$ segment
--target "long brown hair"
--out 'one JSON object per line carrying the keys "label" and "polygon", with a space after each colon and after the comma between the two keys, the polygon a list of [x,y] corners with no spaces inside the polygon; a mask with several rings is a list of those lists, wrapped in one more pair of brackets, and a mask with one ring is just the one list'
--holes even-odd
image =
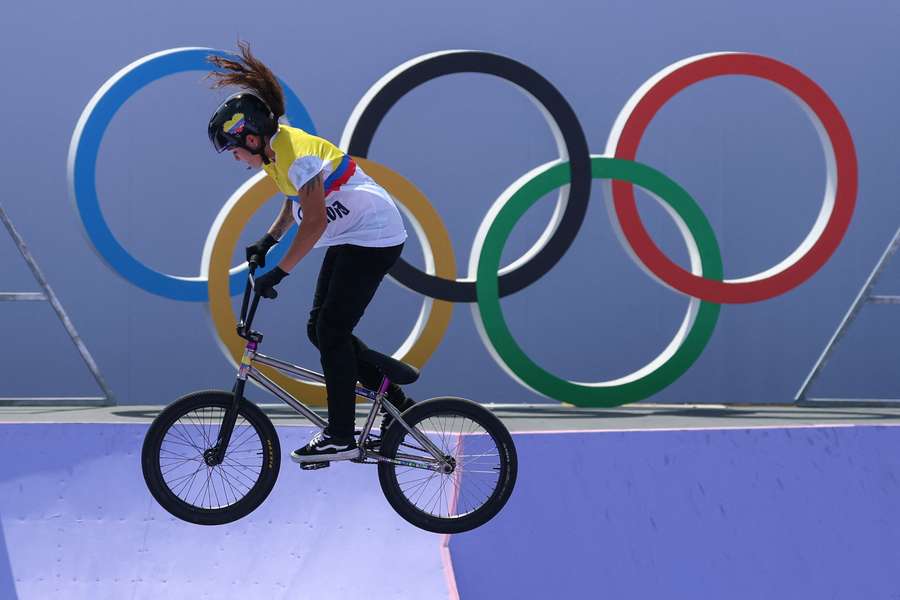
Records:
{"label": "long brown hair", "polygon": [[234,60],[220,56],[211,55],[207,57],[207,61],[223,70],[208,73],[208,78],[213,79],[213,89],[234,85],[244,88],[258,95],[269,107],[272,111],[276,121],[285,113],[283,91],[276,77],[269,68],[252,54],[249,43],[239,40],[238,45],[241,56],[241,60]]}

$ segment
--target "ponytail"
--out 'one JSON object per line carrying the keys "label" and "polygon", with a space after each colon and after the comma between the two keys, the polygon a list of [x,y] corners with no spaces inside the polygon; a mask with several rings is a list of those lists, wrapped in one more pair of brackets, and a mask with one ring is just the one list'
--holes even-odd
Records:
{"label": "ponytail", "polygon": [[222,70],[208,73],[208,78],[213,80],[212,88],[219,88],[233,85],[244,88],[255,94],[266,103],[273,113],[275,121],[285,114],[283,91],[276,77],[268,67],[251,53],[249,43],[238,40],[238,45],[241,56],[241,60],[234,60],[220,56],[210,55],[206,60]]}

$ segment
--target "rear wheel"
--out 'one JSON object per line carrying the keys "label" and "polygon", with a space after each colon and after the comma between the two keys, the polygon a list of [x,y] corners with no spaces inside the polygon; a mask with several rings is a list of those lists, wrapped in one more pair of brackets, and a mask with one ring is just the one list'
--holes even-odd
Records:
{"label": "rear wheel", "polygon": [[396,462],[379,462],[379,480],[388,502],[403,518],[420,528],[437,533],[457,533],[473,529],[485,523],[497,514],[506,503],[515,484],[517,473],[517,455],[511,435],[501,421],[481,405],[461,398],[436,398],[415,405],[403,414],[403,421],[425,435],[446,459],[448,466],[443,468],[436,464],[431,453],[400,424],[395,422],[383,435],[380,454]]}
{"label": "rear wheel", "polygon": [[236,423],[223,461],[218,465],[212,456],[222,422],[233,401],[233,394],[225,391],[205,391],[187,395],[165,408],[152,423],[146,435],[142,451],[142,467],[145,480],[152,495],[168,513],[188,522],[205,525],[217,525],[234,521],[250,513],[262,503],[274,487],[280,467],[280,445],[273,424],[256,405],[243,399],[239,405]]}

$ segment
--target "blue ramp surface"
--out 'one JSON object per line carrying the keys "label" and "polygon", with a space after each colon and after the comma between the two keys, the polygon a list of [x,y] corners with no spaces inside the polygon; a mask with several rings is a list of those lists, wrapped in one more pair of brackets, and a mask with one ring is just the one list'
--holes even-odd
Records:
{"label": "blue ramp surface", "polygon": [[[257,511],[240,521],[225,526],[205,527],[181,522],[162,510],[148,493],[140,469],[140,450],[147,425],[79,424],[9,424],[0,426],[0,519],[4,536],[0,541],[0,598],[44,599],[219,598],[237,599],[266,598],[448,598],[448,588],[441,559],[441,537],[414,528],[394,513],[381,493],[374,467],[342,463],[320,471],[303,472],[285,456],[278,483],[269,498]],[[286,453],[309,438],[311,428],[278,428]]]}
{"label": "blue ramp surface", "polygon": [[516,490],[500,516],[480,529],[452,537],[449,544],[460,598],[468,600],[495,598],[730,599],[900,599],[900,428],[868,426],[836,428],[578,433],[516,435],[520,469]]}

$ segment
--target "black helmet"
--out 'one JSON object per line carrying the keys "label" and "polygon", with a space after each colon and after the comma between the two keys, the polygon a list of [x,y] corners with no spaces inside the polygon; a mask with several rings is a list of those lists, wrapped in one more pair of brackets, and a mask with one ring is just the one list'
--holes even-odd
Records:
{"label": "black helmet", "polygon": [[246,91],[242,91],[227,98],[217,109],[209,121],[208,132],[209,139],[217,152],[221,152],[237,147],[241,147],[255,154],[261,154],[265,160],[263,146],[255,150],[248,148],[246,144],[246,136],[251,133],[262,137],[274,135],[278,126],[276,118],[266,103],[259,97]]}

